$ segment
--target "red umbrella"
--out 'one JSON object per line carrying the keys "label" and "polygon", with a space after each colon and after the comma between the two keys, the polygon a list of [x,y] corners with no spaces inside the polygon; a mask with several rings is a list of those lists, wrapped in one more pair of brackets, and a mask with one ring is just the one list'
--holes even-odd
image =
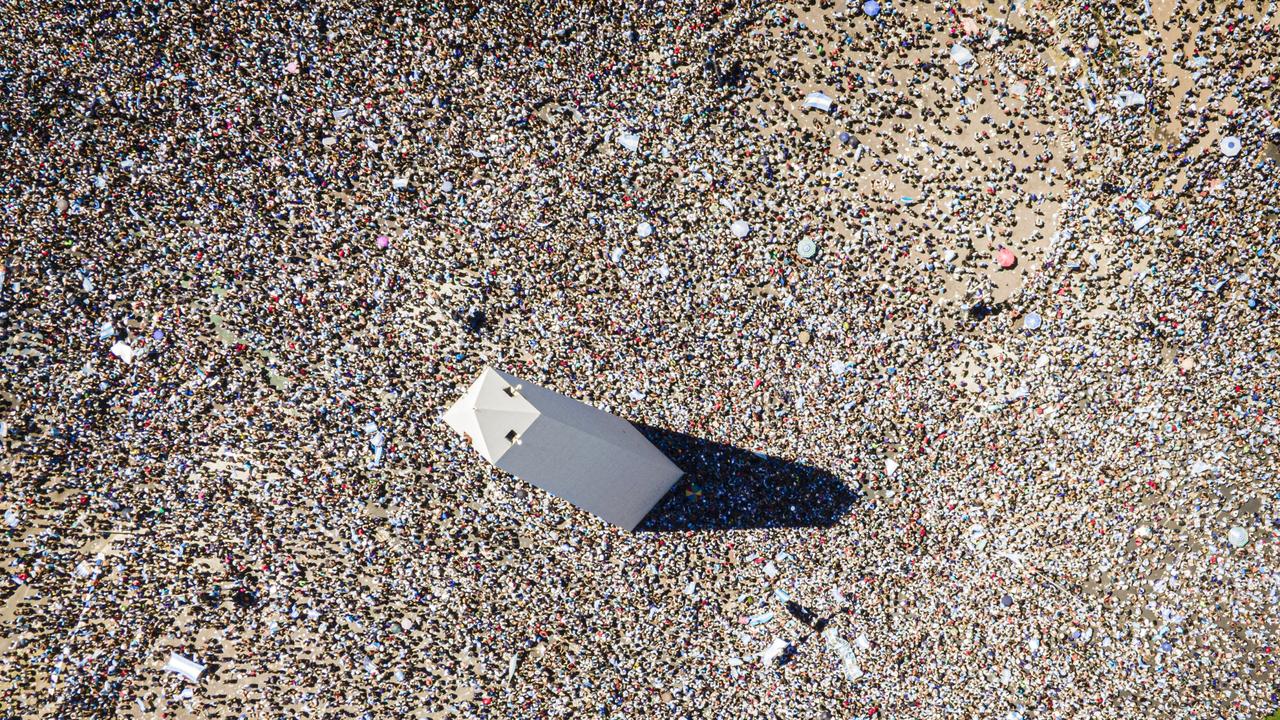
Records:
{"label": "red umbrella", "polygon": [[1013,252],[1002,245],[996,252],[996,259],[1000,266],[1005,269],[1011,268],[1016,264],[1017,259]]}

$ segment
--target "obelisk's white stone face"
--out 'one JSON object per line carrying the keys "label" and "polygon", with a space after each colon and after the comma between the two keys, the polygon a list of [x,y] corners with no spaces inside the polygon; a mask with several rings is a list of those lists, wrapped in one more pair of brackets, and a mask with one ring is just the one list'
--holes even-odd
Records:
{"label": "obelisk's white stone face", "polygon": [[487,366],[463,396],[444,415],[447,424],[468,439],[481,456],[496,466],[620,527],[633,529],[684,473],[628,422],[599,409]]}

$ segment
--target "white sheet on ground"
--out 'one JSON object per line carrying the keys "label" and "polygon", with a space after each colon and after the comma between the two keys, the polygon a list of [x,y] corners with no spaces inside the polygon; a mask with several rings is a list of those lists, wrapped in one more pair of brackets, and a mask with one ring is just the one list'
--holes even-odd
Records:
{"label": "white sheet on ground", "polygon": [[775,638],[772,642],[761,654],[761,658],[762,664],[768,664],[778,657],[788,647],[789,642],[783,639]]}
{"label": "white sheet on ground", "polygon": [[819,110],[829,113],[833,105],[833,99],[822,92],[811,92],[804,98],[804,107]]}
{"label": "white sheet on ground", "polygon": [[857,662],[852,647],[849,642],[840,637],[836,629],[830,627],[823,631],[822,635],[829,649],[833,651],[841,661],[842,669],[846,678],[851,681],[855,681],[864,675]]}
{"label": "white sheet on ground", "polygon": [[179,674],[191,682],[198,682],[205,671],[206,667],[190,659],[176,653],[172,653],[169,660],[163,668],[163,670],[174,672]]}

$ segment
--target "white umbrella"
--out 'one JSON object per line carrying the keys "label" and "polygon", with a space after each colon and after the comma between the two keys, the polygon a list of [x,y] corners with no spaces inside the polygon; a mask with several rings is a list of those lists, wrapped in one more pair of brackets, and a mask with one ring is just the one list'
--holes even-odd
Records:
{"label": "white umbrella", "polygon": [[1223,155],[1230,157],[1234,157],[1240,153],[1241,149],[1241,144],[1239,138],[1234,136],[1229,136],[1222,139],[1220,143],[1220,149]]}
{"label": "white umbrella", "polygon": [[638,151],[640,141],[640,137],[638,134],[626,133],[620,133],[617,138],[617,142],[625,148],[633,152]]}
{"label": "white umbrella", "polygon": [[654,230],[653,226],[647,222],[642,222],[637,226],[636,231],[638,236],[643,238],[652,235]]}
{"label": "white umbrella", "polygon": [[1244,527],[1235,526],[1230,529],[1228,533],[1228,540],[1231,545],[1236,548],[1243,548],[1248,542],[1248,532]]}
{"label": "white umbrella", "polygon": [[751,227],[747,222],[740,220],[733,222],[730,227],[732,233],[739,238],[744,238],[750,233]]}
{"label": "white umbrella", "polygon": [[122,341],[116,341],[109,350],[127,364],[132,363],[135,353],[132,347]]}

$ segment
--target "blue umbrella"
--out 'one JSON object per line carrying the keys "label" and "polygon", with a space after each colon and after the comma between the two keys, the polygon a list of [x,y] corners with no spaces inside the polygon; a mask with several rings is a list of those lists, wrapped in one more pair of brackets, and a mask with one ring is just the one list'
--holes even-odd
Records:
{"label": "blue umbrella", "polygon": [[877,17],[881,10],[881,5],[875,0],[867,0],[862,4],[862,9],[865,14],[870,17]]}

